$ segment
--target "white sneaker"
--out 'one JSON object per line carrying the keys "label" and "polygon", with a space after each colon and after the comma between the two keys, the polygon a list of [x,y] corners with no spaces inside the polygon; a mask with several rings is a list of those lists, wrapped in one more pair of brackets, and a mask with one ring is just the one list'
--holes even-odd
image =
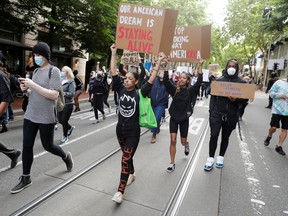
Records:
{"label": "white sneaker", "polygon": [[69,141],[68,137],[63,136],[63,137],[60,142],[63,143],[67,143]]}
{"label": "white sneaker", "polygon": [[169,164],[169,165],[166,170],[166,171],[170,173],[174,171],[175,169],[175,164]]}
{"label": "white sneaker", "polygon": [[216,162],[216,167],[218,168],[222,168],[224,165],[224,157],[222,156],[218,156]]}
{"label": "white sneaker", "polygon": [[127,182],[126,186],[127,184],[127,186],[131,184],[132,184],[132,183],[135,179],[136,178],[135,171],[133,174],[129,174],[129,175]]}
{"label": "white sneaker", "polygon": [[213,157],[208,157],[204,167],[204,170],[209,171],[213,169],[213,167],[215,160]]}
{"label": "white sneaker", "polygon": [[122,193],[118,191],[118,192],[115,193],[112,199],[112,201],[117,202],[115,203],[121,204],[123,200],[123,194]]}

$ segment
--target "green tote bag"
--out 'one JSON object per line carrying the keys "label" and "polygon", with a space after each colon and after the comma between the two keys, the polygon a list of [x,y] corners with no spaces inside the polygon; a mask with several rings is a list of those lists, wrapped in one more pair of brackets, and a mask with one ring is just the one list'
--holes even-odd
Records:
{"label": "green tote bag", "polygon": [[151,99],[148,97],[143,97],[143,96],[140,89],[138,92],[139,98],[139,125],[142,127],[151,128],[155,128],[157,127],[157,123],[151,104]]}

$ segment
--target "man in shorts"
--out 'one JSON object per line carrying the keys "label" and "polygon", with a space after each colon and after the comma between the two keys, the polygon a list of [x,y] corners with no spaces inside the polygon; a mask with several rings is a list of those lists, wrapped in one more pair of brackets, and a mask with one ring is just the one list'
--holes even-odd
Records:
{"label": "man in shorts", "polygon": [[275,149],[279,154],[284,155],[285,155],[285,153],[282,148],[282,146],[285,140],[287,135],[288,123],[288,73],[287,71],[286,78],[286,79],[279,80],[274,83],[270,91],[270,96],[273,100],[272,111],[272,115],[271,119],[269,132],[267,137],[264,142],[264,145],[267,146],[270,144],[270,141],[274,132],[275,132],[277,128],[280,128],[280,120],[281,122],[281,132],[279,136],[279,139],[278,144]]}

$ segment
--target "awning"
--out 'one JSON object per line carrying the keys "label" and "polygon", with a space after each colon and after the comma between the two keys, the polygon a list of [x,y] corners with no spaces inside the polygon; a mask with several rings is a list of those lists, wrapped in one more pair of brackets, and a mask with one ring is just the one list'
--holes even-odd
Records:
{"label": "awning", "polygon": [[15,41],[8,40],[2,39],[0,39],[0,44],[2,44],[10,46],[16,47],[27,50],[32,50],[32,47],[26,45],[22,43]]}

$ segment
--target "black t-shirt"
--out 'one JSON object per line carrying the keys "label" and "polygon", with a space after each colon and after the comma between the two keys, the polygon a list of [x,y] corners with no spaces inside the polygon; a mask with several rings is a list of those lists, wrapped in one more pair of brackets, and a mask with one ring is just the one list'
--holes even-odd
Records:
{"label": "black t-shirt", "polygon": [[[113,86],[114,88],[117,92],[119,96],[119,103],[118,107],[119,111],[118,118],[118,124],[122,125],[123,126],[127,125],[128,126],[138,126],[139,128],[139,101],[138,90],[134,89],[131,91],[127,91],[125,87],[124,89],[123,83],[118,75],[112,77],[113,81]],[[148,96],[152,87],[152,85],[148,82],[146,82],[141,88],[141,92],[143,96],[144,97]]]}

